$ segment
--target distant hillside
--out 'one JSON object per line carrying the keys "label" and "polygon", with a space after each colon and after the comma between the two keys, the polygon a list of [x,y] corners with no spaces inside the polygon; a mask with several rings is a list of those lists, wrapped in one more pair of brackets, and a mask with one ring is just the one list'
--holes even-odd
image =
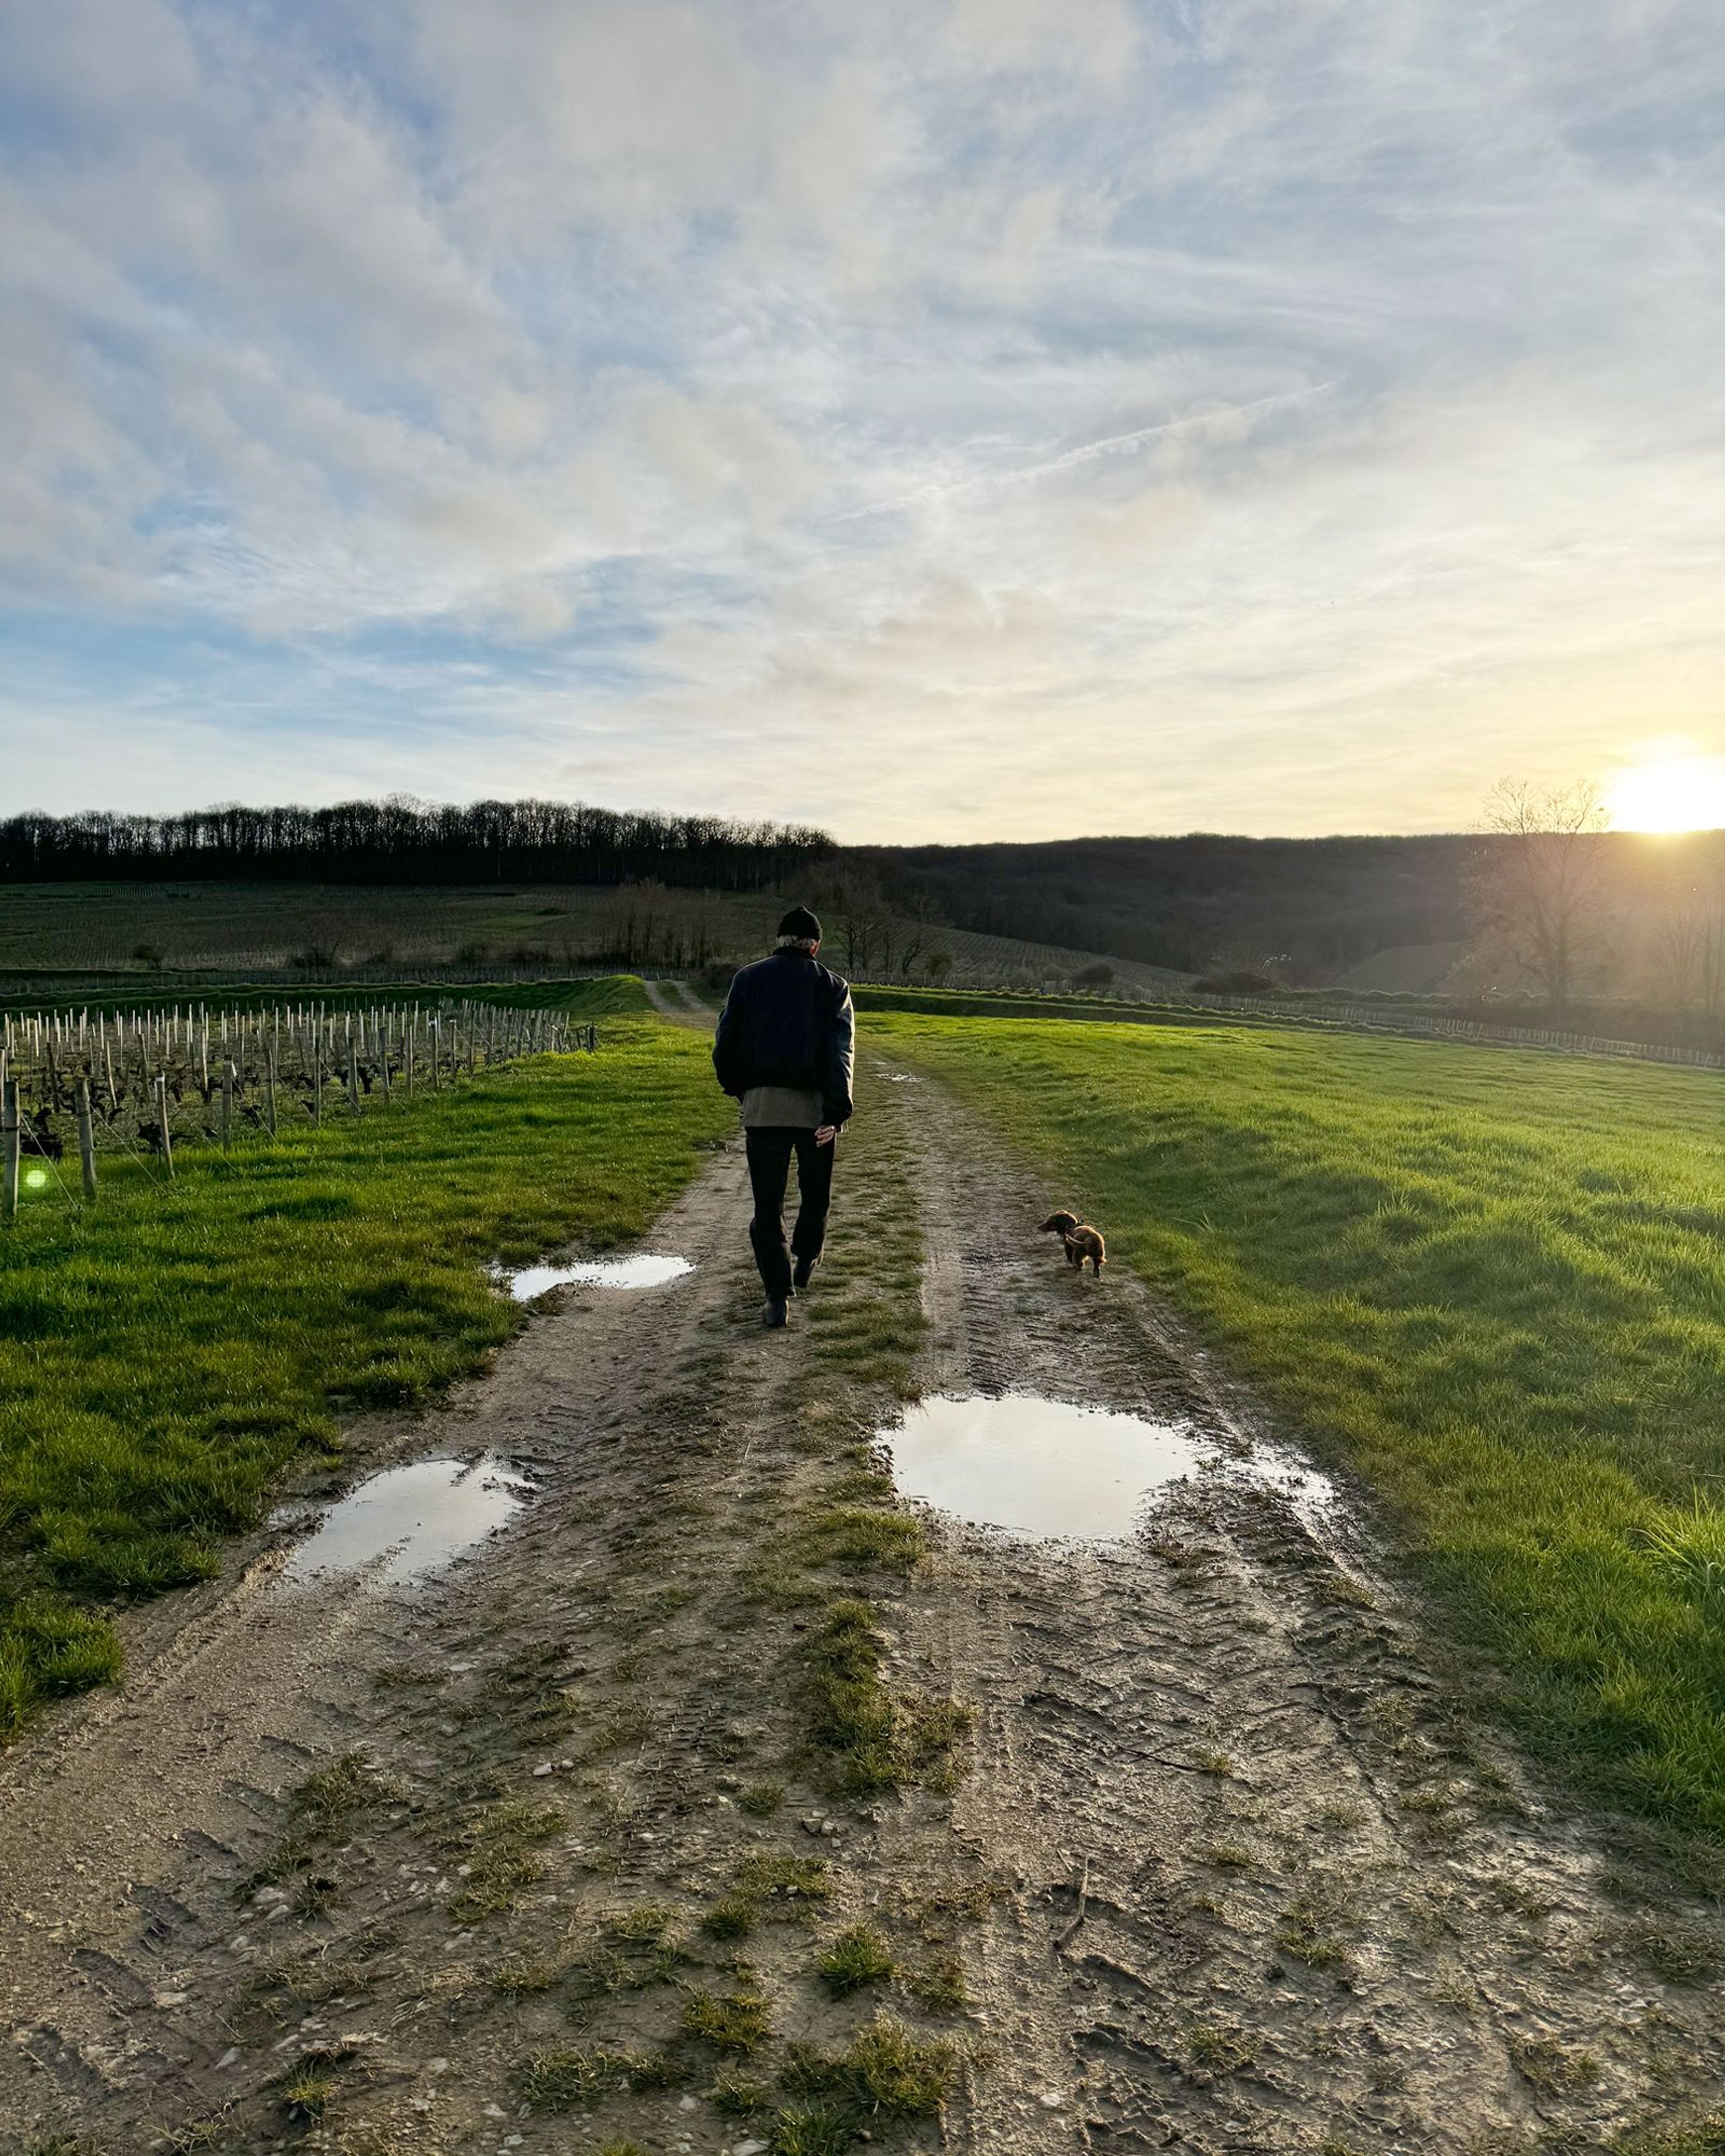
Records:
{"label": "distant hillside", "polygon": [[1339,975],[1333,986],[1356,990],[1431,995],[1440,990],[1466,956],[1469,947],[1462,941],[1388,947]]}
{"label": "distant hillside", "polygon": [[[1492,851],[1516,842],[1491,834],[1286,839],[1220,836],[1084,839],[1048,844],[847,850],[817,868],[839,889],[872,891],[892,913],[944,919],[956,927],[1202,975],[1250,969],[1291,985],[1459,993],[1523,993],[1530,983],[1500,956],[1490,973],[1463,984],[1457,967],[1470,939],[1470,890]],[[1600,839],[1579,984],[1590,995],[1720,1007],[1725,1001],[1725,831],[1662,836],[1610,832]]]}
{"label": "distant hillside", "polygon": [[1175,977],[1089,950],[1069,951],[870,910],[865,918],[829,905],[817,891],[743,893],[668,888],[661,884],[408,886],[210,879],[187,881],[0,884],[0,989],[22,993],[43,976],[183,981],[189,991],[208,979],[274,974],[297,979],[507,977],[604,966],[647,971],[728,968],[768,950],[788,897],[815,896],[826,919],[825,957],[840,970],[865,979],[1034,987],[1109,984],[1126,992],[1166,988]]}
{"label": "distant hillside", "polygon": [[1330,978],[1388,947],[1459,942],[1467,935],[1463,875],[1477,839],[1466,835],[1281,839],[1197,834],[1182,837],[1084,839],[1050,844],[848,849],[828,870],[875,877],[888,903],[903,911],[921,901],[957,927],[1057,946],[1086,948],[1188,973],[1284,958],[1295,978]]}

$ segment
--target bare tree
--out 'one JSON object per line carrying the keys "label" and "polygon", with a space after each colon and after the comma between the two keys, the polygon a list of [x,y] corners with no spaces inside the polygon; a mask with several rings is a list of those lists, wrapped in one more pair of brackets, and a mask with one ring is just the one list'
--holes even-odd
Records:
{"label": "bare tree", "polygon": [[1477,855],[1472,891],[1478,935],[1536,983],[1548,1000],[1560,1006],[1571,1001],[1583,968],[1599,947],[1605,860],[1601,842],[1607,816],[1599,790],[1590,781],[1542,791],[1524,780],[1505,779],[1488,796],[1482,822],[1491,838]]}
{"label": "bare tree", "polygon": [[1659,968],[1667,999],[1676,1011],[1697,1010],[1708,1020],[1717,1019],[1725,1003],[1725,877],[1717,875],[1711,880],[1688,880],[1668,892],[1656,923]]}
{"label": "bare tree", "polygon": [[912,896],[908,906],[909,923],[903,930],[898,963],[901,979],[909,982],[916,963],[930,947],[933,941],[933,928],[938,919],[938,911],[931,895],[919,891]]}
{"label": "bare tree", "polygon": [[854,875],[847,879],[836,893],[839,907],[839,930],[843,941],[845,971],[848,974],[866,973],[872,966],[877,940],[884,936],[886,940],[886,965],[891,968],[891,944],[884,900],[877,886],[866,877]]}

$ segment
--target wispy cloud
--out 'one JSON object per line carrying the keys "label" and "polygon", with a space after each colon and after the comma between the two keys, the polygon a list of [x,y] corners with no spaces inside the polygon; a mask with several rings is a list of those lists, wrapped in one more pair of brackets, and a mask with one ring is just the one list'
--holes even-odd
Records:
{"label": "wispy cloud", "polygon": [[1337,385],[1327,382],[1307,389],[1212,408],[1088,442],[1035,462],[929,485],[906,494],[842,512],[836,521],[840,522],[999,489],[1027,485],[1080,470],[1102,459],[1127,455],[1152,444],[1183,434],[1200,434],[1238,440],[1243,426],[1262,414],[1289,408],[1327,393]]}
{"label": "wispy cloud", "polygon": [[5,8],[0,143],[0,724],[10,805],[382,788],[527,789],[819,816],[860,836],[1024,834],[1085,829],[1428,827],[1455,822],[1506,766],[1567,776],[1659,734],[1725,748],[1725,56],[1709,0],[1528,0],[1464,20],[1408,0],[1362,11],[1319,0],[996,0],[784,10],[771,0],[403,0],[384,9],[61,0]]}

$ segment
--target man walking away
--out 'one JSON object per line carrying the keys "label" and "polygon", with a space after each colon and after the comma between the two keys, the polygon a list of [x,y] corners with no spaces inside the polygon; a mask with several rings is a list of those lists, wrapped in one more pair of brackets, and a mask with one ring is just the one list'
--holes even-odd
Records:
{"label": "man walking away", "polygon": [[[754,1208],[750,1238],[767,1297],[762,1322],[771,1329],[784,1327],[790,1296],[807,1285],[823,1248],[838,1133],[852,1114],[854,1014],[849,984],[815,961],[822,931],[814,914],[798,906],[781,920],[774,952],[735,974],[717,1026],[713,1052],[714,1068],[722,1090],[740,1100]],[[792,1153],[798,1164],[799,1208],[788,1251],[782,1216]]]}

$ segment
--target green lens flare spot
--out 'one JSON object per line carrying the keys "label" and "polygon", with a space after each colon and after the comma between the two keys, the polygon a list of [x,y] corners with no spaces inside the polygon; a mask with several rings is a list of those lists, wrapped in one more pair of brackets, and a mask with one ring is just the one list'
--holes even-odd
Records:
{"label": "green lens flare spot", "polygon": [[35,1189],[45,1188],[49,1179],[47,1172],[40,1168],[33,1168],[24,1173],[23,1180],[26,1188]]}

